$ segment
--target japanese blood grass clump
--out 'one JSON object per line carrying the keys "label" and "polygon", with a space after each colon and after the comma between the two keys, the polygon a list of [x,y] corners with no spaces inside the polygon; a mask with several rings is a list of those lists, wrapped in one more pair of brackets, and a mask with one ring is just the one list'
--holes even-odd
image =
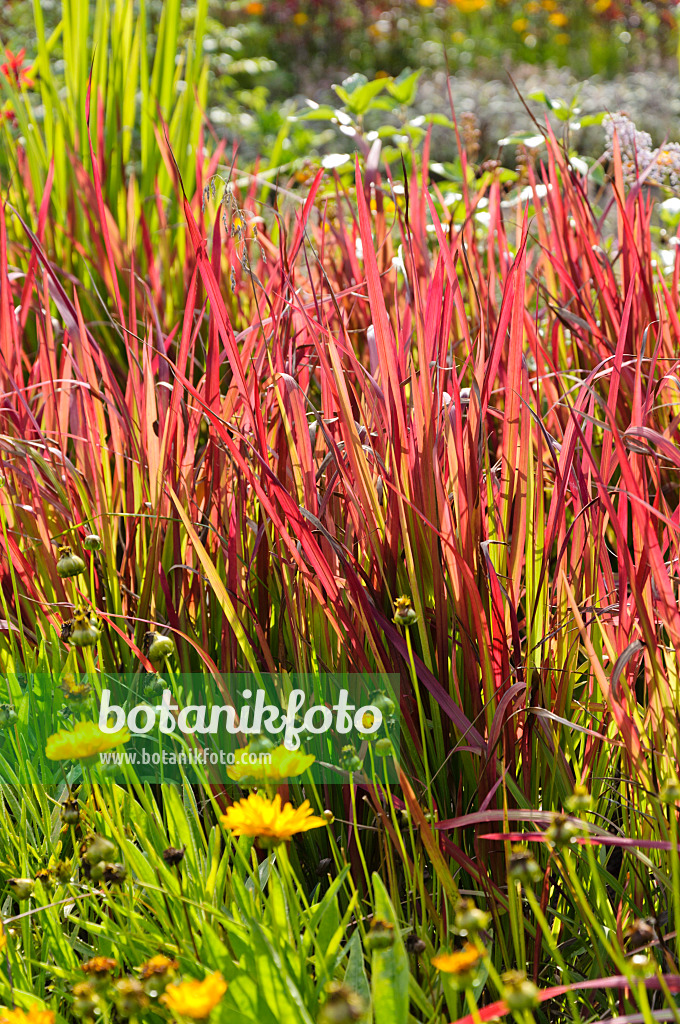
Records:
{"label": "japanese blood grass clump", "polygon": [[[651,196],[625,189],[616,156],[612,199],[601,217],[553,137],[543,169],[527,168],[532,198],[516,223],[493,172],[476,179],[464,169],[464,197],[450,209],[423,165],[412,168],[386,219],[383,177],[372,169],[372,189],[357,166],[353,193],[317,175],[301,208],[282,209],[251,232],[224,231],[223,210],[179,199],[189,240],[181,267],[182,299],[164,319],[149,298],[168,269],[162,245],[143,266],[104,234],[102,264],[115,267],[97,296],[58,270],[58,248],[33,220],[30,234],[7,205],[0,221],[0,453],[0,654],[8,707],[0,740],[4,965],[0,969],[1,1000],[68,1020],[120,1016],[166,1019],[195,992],[196,1013],[245,1021],[362,1019],[391,1024],[506,1013],[581,1021],[672,1009],[678,985],[677,714],[678,331],[679,261],[665,277],[654,256]],[[144,787],[130,765],[125,786],[94,777],[86,757],[46,763],[48,737],[95,711],[104,673],[140,673],[155,693],[155,668],[174,680],[193,672],[228,687],[235,673],[356,672],[401,679],[400,785],[390,787],[373,749],[348,751],[341,785],[315,789],[302,774],[279,793],[280,802],[328,821],[264,850],[254,834],[235,838],[221,823],[244,791],[206,775],[195,785]],[[117,851],[93,880],[81,862],[95,835]],[[61,630],[80,610],[94,642],[76,650]],[[28,729],[54,784],[46,791],[21,743]],[[87,186],[111,224],[123,224],[95,173]],[[261,212],[255,188],[233,198],[246,226]],[[125,337],[124,349],[110,344],[112,325],[88,314],[100,300]],[[60,575],[58,545],[76,552],[86,571]],[[98,956],[117,962],[100,980],[80,967]],[[154,664],[146,655],[163,636],[177,653]],[[145,967],[156,955],[178,965],[165,980]],[[9,879],[34,883],[18,901]],[[188,986],[167,1002],[162,984]],[[91,687],[73,695],[77,672]]]}

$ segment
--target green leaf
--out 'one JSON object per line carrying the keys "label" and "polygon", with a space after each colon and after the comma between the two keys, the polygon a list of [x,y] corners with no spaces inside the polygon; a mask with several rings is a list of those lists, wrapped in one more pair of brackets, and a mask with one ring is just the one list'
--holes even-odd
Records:
{"label": "green leaf", "polygon": [[364,999],[369,1009],[362,1019],[362,1024],[369,1024],[372,1020],[372,1012],[370,1008],[370,988],[364,964],[364,958],[358,931],[354,931],[346,949],[349,949],[349,957],[345,973],[344,982],[349,988]]}
{"label": "green leaf", "polygon": [[394,943],[389,949],[374,949],[372,956],[372,996],[375,1024],[408,1024],[409,996],[409,960],[401,937],[398,920],[380,876],[373,873],[375,915],[393,925],[394,931]]}
{"label": "green leaf", "polygon": [[402,104],[408,105],[412,104],[416,96],[418,80],[423,72],[423,68],[410,73],[410,69],[406,68],[397,78],[387,84],[388,91]]}
{"label": "green leaf", "polygon": [[370,107],[374,98],[383,91],[391,80],[387,78],[378,78],[370,82],[362,75],[356,74],[345,80],[341,86],[334,85],[333,88],[350,112],[358,116],[364,114]]}

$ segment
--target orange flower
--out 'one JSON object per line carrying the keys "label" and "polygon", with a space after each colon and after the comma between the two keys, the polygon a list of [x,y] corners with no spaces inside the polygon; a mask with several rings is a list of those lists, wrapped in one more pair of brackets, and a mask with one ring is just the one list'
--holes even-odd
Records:
{"label": "orange flower", "polygon": [[264,14],[264,4],[255,0],[254,2],[250,2],[246,5],[245,10],[247,14],[252,15],[258,16]]}

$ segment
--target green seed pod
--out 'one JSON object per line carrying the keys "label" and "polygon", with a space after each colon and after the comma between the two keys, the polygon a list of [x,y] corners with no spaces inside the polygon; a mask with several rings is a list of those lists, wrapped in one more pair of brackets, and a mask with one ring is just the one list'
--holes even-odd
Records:
{"label": "green seed pod", "polygon": [[586,787],[577,783],[572,794],[566,801],[566,807],[570,812],[575,813],[586,811],[592,806],[592,799]]}
{"label": "green seed pod", "polygon": [[99,551],[102,547],[102,541],[98,534],[88,534],[83,541],[83,546],[85,550],[92,551]]}
{"label": "green seed pod", "polygon": [[388,737],[382,737],[375,743],[375,753],[381,757],[386,757],[390,755],[392,751],[392,743]]}
{"label": "green seed pod", "polygon": [[358,756],[355,750],[350,744],[342,748],[341,761],[342,767],[347,771],[352,772],[361,771],[363,762]]}
{"label": "green seed pod", "polygon": [[119,885],[122,884],[127,876],[127,870],[124,864],[117,862],[106,862],[103,866],[103,879],[106,883]]}
{"label": "green seed pod", "polygon": [[369,930],[365,940],[365,945],[368,950],[384,950],[392,947],[395,941],[394,926],[383,919],[374,917],[371,922]]}
{"label": "green seed pod", "polygon": [[364,999],[346,985],[336,981],[326,985],[326,1000],[317,1017],[318,1024],[350,1024],[361,1019],[367,1010]]}
{"label": "green seed pod", "polygon": [[91,865],[96,864],[102,861],[109,861],[115,853],[116,849],[115,845],[108,839],[99,835],[95,835],[85,850],[84,857],[87,862]]}
{"label": "green seed pod", "polygon": [[575,838],[580,832],[579,826],[564,815],[556,815],[547,831],[547,835],[552,843],[559,848],[573,843]]}
{"label": "green seed pod", "polygon": [[405,596],[400,596],[395,601],[395,614],[393,620],[394,623],[402,626],[410,627],[417,619],[417,614],[413,608],[411,599]]}
{"label": "green seed pod", "polygon": [[18,716],[13,705],[9,704],[0,704],[0,730],[5,730],[11,728],[13,724],[17,721]]}
{"label": "green seed pod", "polygon": [[89,982],[80,982],[73,986],[72,991],[73,1000],[72,1009],[74,1016],[78,1018],[94,1018],[95,1012],[99,1012],[99,996],[92,986]]}
{"label": "green seed pod", "polygon": [[72,550],[69,546],[59,547],[59,557],[57,563],[57,573],[62,578],[67,578],[74,577],[81,574],[85,571],[85,562],[80,556],[73,554]]}
{"label": "green seed pod", "polygon": [[74,826],[78,824],[80,819],[80,813],[78,800],[72,797],[68,797],[62,804],[61,809],[61,819],[63,823],[69,826]]}
{"label": "green seed pod", "polygon": [[161,664],[168,658],[174,654],[175,648],[173,641],[168,637],[158,634],[153,631],[148,631],[144,636],[142,646],[142,651],[154,666]]}
{"label": "green seed pod", "polygon": [[77,609],[73,619],[69,633],[67,637],[64,636],[64,630],[62,630],[62,639],[66,639],[72,644],[77,647],[84,647],[93,646],[98,642],[100,635],[100,630],[96,618],[83,609]]}
{"label": "green seed pod", "polygon": [[529,850],[519,847],[515,847],[511,855],[508,873],[510,878],[525,885],[539,881],[542,877],[542,872],[538,864],[532,855]]}
{"label": "green seed pod", "polygon": [[92,865],[88,865],[88,876],[92,882],[99,882],[103,878],[106,865],[106,861],[101,861]]}
{"label": "green seed pod", "polygon": [[478,932],[486,930],[491,920],[491,916],[477,907],[472,900],[461,900],[456,909],[455,914],[455,926],[457,933],[464,936],[471,935],[476,935]]}
{"label": "green seed pod", "polygon": [[35,886],[34,880],[29,878],[13,878],[8,880],[8,886],[14,898],[19,901],[27,900],[33,894]]}
{"label": "green seed pod", "polygon": [[274,749],[274,744],[270,738],[263,734],[260,734],[255,736],[249,743],[247,748],[250,753],[266,753]]}
{"label": "green seed pod", "polygon": [[502,978],[504,985],[503,997],[510,1010],[517,1012],[534,1009],[539,1005],[538,990],[534,983],[527,979],[524,973],[516,971],[511,971],[503,974]]}
{"label": "green seed pod", "polygon": [[150,675],[144,687],[144,696],[148,699],[161,696],[167,687],[165,680],[158,674]]}
{"label": "green seed pod", "polygon": [[393,700],[380,690],[374,690],[369,697],[369,704],[377,708],[382,714],[384,722],[394,717],[395,705]]}
{"label": "green seed pod", "polygon": [[65,883],[71,880],[73,872],[71,859],[57,861],[53,869],[55,878],[61,883]]}
{"label": "green seed pod", "polygon": [[125,977],[117,980],[113,988],[113,997],[117,1010],[121,1017],[127,1018],[138,1015],[149,1003],[149,998],[144,989],[143,985],[136,979]]}

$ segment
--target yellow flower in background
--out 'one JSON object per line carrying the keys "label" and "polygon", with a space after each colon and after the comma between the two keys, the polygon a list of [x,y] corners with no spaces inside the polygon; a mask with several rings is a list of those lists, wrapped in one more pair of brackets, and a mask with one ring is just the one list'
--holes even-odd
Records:
{"label": "yellow flower in background", "polygon": [[233,804],[221,818],[223,825],[236,836],[246,836],[258,838],[263,846],[274,846],[283,841],[288,841],[296,834],[327,825],[322,817],[314,816],[308,799],[297,810],[288,802],[283,807],[279,793],[271,800],[257,793],[251,793],[248,798]]}
{"label": "yellow flower in background", "polygon": [[0,1007],[0,1024],[54,1024],[55,1018],[54,1011],[42,1009],[36,1002],[26,1011],[19,1008],[14,1009],[10,1009],[6,1007]]}
{"label": "yellow flower in background", "polygon": [[160,998],[161,1002],[177,1015],[195,1020],[203,1020],[207,1018],[214,1007],[219,1003],[227,989],[227,985],[220,972],[214,972],[201,981],[193,980],[181,982],[168,987]]}
{"label": "yellow flower in background", "polygon": [[481,962],[482,956],[479,950],[471,943],[467,943],[461,951],[440,954],[434,957],[431,962],[439,971],[449,974],[462,974],[470,971],[478,967]]}
{"label": "yellow flower in background", "polygon": [[[258,782],[277,784],[286,779],[299,776],[309,768],[315,761],[315,755],[305,754],[298,750],[290,750],[283,746],[279,746],[268,752],[271,759],[270,764],[260,760],[256,764],[236,763],[227,769],[228,777],[234,781],[251,780]],[[247,747],[241,752],[241,756],[249,751]]]}
{"label": "yellow flower in background", "polygon": [[462,13],[473,13],[488,7],[488,0],[448,0],[454,6]]}
{"label": "yellow flower in background", "polygon": [[308,16],[305,12],[299,11],[293,15],[293,21],[296,25],[301,26],[308,22]]}
{"label": "yellow flower in background", "polygon": [[593,10],[597,13],[601,13],[607,10],[611,6],[612,0],[596,0],[593,6]]}
{"label": "yellow flower in background", "polygon": [[557,33],[554,38],[554,42],[558,45],[568,45],[570,41],[570,35],[566,33]]}
{"label": "yellow flower in background", "polygon": [[81,721],[71,730],[62,730],[49,737],[45,749],[45,755],[52,760],[66,760],[87,759],[96,755],[110,750],[129,741],[130,735],[126,728],[114,733],[109,734],[102,732],[97,723]]}
{"label": "yellow flower in background", "polygon": [[557,11],[550,14],[548,19],[551,24],[558,27],[562,27],[568,24],[568,18],[563,12]]}
{"label": "yellow flower in background", "polygon": [[524,32],[529,26],[528,19],[524,18],[516,18],[512,23],[512,28],[515,32],[520,33]]}
{"label": "yellow flower in background", "polygon": [[425,8],[431,8],[435,6],[436,0],[417,0],[418,6]]}

